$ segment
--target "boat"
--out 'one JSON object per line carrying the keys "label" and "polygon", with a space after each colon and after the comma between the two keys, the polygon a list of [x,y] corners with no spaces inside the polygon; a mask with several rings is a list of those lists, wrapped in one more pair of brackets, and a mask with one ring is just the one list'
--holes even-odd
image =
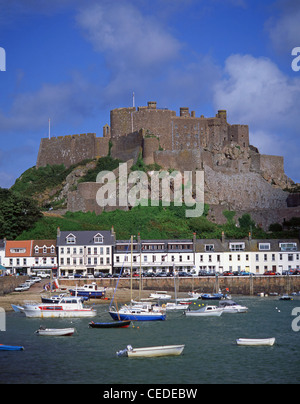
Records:
{"label": "boat", "polygon": [[81,297],[63,297],[57,304],[37,303],[27,303],[22,306],[18,306],[12,305],[13,309],[25,313],[26,317],[35,318],[47,318],[70,317],[94,317],[98,314],[94,308],[88,308],[84,307],[82,301]]}
{"label": "boat", "polygon": [[279,300],[289,301],[292,300],[292,297],[288,295],[284,295],[280,297]]}
{"label": "boat", "polygon": [[248,308],[237,303],[232,300],[225,300],[219,303],[219,307],[223,308],[224,313],[244,313],[248,311]]}
{"label": "boat", "polygon": [[6,345],[0,344],[0,350],[9,351],[19,351],[24,350],[24,347],[22,346],[16,346]]}
{"label": "boat", "polygon": [[188,310],[184,313],[186,316],[193,317],[198,317],[217,316],[221,316],[224,310],[221,308],[220,307],[207,305],[197,310]]}
{"label": "boat", "polygon": [[150,294],[149,297],[149,299],[152,299],[157,300],[155,299],[164,300],[168,300],[172,298],[172,296],[167,294],[167,292],[165,291],[155,291],[155,292]]}
{"label": "boat", "polygon": [[118,321],[101,323],[96,323],[92,321],[89,323],[89,327],[92,328],[128,328],[131,323],[131,321],[129,320],[122,320]]}
{"label": "boat", "polygon": [[202,293],[200,293],[192,291],[193,292],[188,292],[188,296],[189,296],[194,300],[201,299]]}
{"label": "boat", "polygon": [[42,336],[71,336],[74,334],[75,330],[75,328],[54,329],[46,328],[45,328],[41,326],[35,333]]}
{"label": "boat", "polygon": [[162,305],[163,309],[165,306],[166,311],[177,310],[186,310],[188,305],[192,303],[190,302],[168,302],[164,305]]}
{"label": "boat", "polygon": [[[47,297],[48,296],[41,296],[41,299],[42,303],[58,304],[61,299],[65,297],[70,297],[65,293],[63,293],[63,294],[51,296]],[[81,298],[82,302],[83,302],[90,299],[88,297],[84,297],[82,296]]]}
{"label": "boat", "polygon": [[118,311],[114,306],[110,306],[109,313],[114,320],[121,320],[144,321],[162,321],[166,319],[166,314],[164,309],[152,304],[145,304],[141,305],[129,305],[131,306],[123,305]]}
{"label": "boat", "polygon": [[247,339],[241,338],[236,340],[237,345],[250,346],[273,346],[275,342],[275,338],[257,339]]}
{"label": "boat", "polygon": [[117,352],[117,356],[126,356],[130,358],[149,357],[173,356],[177,356],[181,355],[184,349],[185,345],[174,345],[158,346],[139,348],[132,348],[132,346],[128,345],[126,349]]}
{"label": "boat", "polygon": [[98,285],[94,282],[91,284],[84,285],[80,287],[75,286],[77,287],[74,289],[69,289],[70,294],[73,296],[78,296],[92,298],[96,299],[105,298],[105,288],[98,289]]}
{"label": "boat", "polygon": [[221,300],[224,296],[223,294],[219,293],[215,293],[211,294],[207,293],[206,294],[202,294],[201,297],[202,300]]}

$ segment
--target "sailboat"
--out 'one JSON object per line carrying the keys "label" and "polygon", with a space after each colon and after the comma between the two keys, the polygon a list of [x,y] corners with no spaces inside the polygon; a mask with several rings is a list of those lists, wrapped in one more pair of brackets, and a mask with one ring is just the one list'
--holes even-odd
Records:
{"label": "sailboat", "polygon": [[131,236],[131,299],[129,305],[124,305],[119,309],[112,305],[114,300],[115,293],[117,289],[119,280],[121,276],[123,268],[121,269],[117,284],[115,290],[109,309],[109,313],[114,320],[125,321],[123,320],[140,321],[162,321],[166,319],[166,314],[165,309],[155,304],[148,303],[142,304],[132,304],[132,263],[133,241],[133,236]]}

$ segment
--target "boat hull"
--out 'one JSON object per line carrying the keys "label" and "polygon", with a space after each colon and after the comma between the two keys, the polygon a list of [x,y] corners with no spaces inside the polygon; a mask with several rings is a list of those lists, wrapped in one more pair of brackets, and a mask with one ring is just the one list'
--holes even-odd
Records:
{"label": "boat hull", "polygon": [[26,317],[33,318],[87,318],[94,317],[98,314],[95,310],[91,309],[64,309],[58,305],[54,305],[51,307],[46,307],[45,309],[34,306],[32,307],[24,307],[24,312]]}
{"label": "boat hull", "polygon": [[174,356],[178,356],[182,354],[185,345],[170,345],[168,346],[160,346],[141,348],[134,348],[130,350],[128,350],[127,355],[129,358],[150,357]]}
{"label": "boat hull", "polygon": [[91,322],[89,323],[89,327],[94,328],[128,328],[131,323],[131,321],[129,320],[122,320],[124,321],[119,321],[104,323],[97,323]]}
{"label": "boat hull", "polygon": [[68,328],[64,329],[40,329],[36,331],[36,335],[37,334],[41,336],[71,336],[74,334],[75,330],[74,328]]}
{"label": "boat hull", "polygon": [[87,298],[100,299],[105,297],[105,292],[103,291],[82,291],[74,289],[75,290],[71,289],[69,291],[72,296],[86,297]]}
{"label": "boat hull", "polygon": [[275,338],[259,339],[245,339],[241,338],[236,340],[237,345],[248,346],[273,346],[275,342]]}
{"label": "boat hull", "polygon": [[1,350],[6,351],[19,351],[24,350],[24,347],[22,346],[16,346],[4,345],[0,344],[0,352]]}
{"label": "boat hull", "polygon": [[185,312],[185,315],[189,317],[218,317],[222,315],[223,311],[222,309],[221,311],[209,312],[205,312],[189,311]]}
{"label": "boat hull", "polygon": [[110,311],[109,313],[114,320],[118,320],[125,321],[123,320],[140,321],[162,321],[166,319],[166,314],[158,313],[140,313],[142,314],[136,313],[129,313],[131,312],[126,313],[114,312]]}

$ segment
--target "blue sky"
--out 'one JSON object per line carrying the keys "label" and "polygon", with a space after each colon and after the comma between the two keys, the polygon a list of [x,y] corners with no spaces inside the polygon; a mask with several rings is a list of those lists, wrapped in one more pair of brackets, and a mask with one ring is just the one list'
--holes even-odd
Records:
{"label": "blue sky", "polygon": [[10,187],[25,170],[35,165],[41,137],[48,137],[48,119],[51,118],[51,136],[58,136],[90,132],[102,137],[102,126],[109,122],[110,110],[118,107],[131,106],[134,91],[136,105],[146,105],[149,100],[157,101],[159,107],[166,107],[179,113],[179,108],[185,106],[196,111],[196,115],[214,116],[218,109],[227,109],[228,123],[249,124],[250,143],[259,148],[262,154],[284,155],[286,174],[296,182],[300,182],[300,73],[292,70],[292,48],[300,46],[300,2],[296,0],[63,0],[0,0],[0,45],[6,52],[6,71],[0,71],[0,187]]}

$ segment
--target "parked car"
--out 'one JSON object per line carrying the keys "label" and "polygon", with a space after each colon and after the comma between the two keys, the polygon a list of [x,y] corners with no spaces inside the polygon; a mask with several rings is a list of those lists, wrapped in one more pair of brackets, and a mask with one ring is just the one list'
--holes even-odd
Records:
{"label": "parked car", "polygon": [[267,276],[273,276],[277,275],[277,273],[273,271],[268,271],[264,272],[264,275]]}
{"label": "parked car", "polygon": [[230,271],[226,271],[221,274],[224,276],[233,276],[234,274],[234,273]]}

